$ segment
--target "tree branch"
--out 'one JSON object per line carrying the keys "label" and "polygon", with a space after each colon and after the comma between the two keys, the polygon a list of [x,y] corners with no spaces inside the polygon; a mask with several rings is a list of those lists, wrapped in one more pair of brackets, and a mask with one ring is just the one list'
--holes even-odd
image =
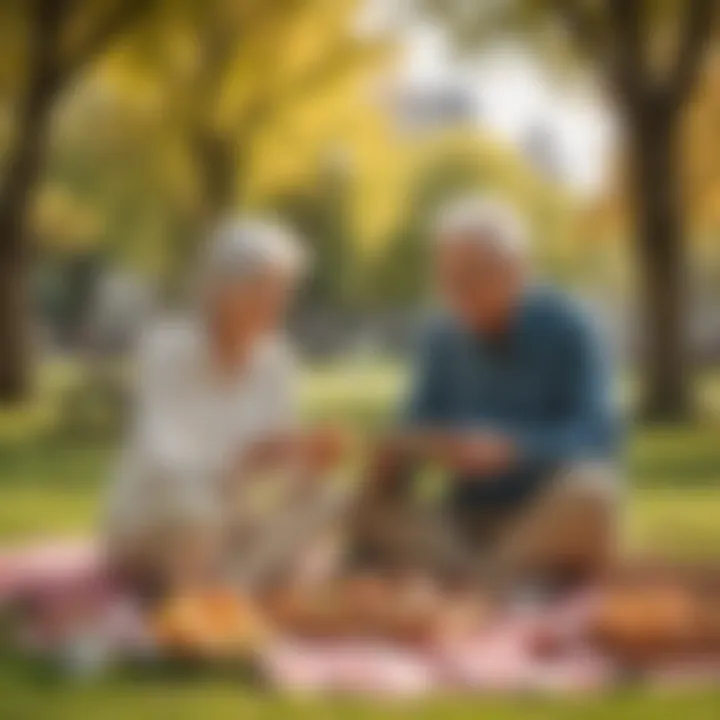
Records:
{"label": "tree branch", "polygon": [[714,29],[716,20],[720,11],[720,0],[685,0],[684,6],[685,10],[682,20],[680,24],[677,60],[668,80],[663,89],[663,94],[670,103],[680,103],[692,92],[700,69],[702,56],[707,46]]}
{"label": "tree branch", "polygon": [[606,0],[611,35],[614,40],[610,61],[609,74],[612,85],[625,101],[636,108],[644,99],[647,87],[647,78],[643,44],[642,21],[641,12],[643,3],[638,0]]}
{"label": "tree branch", "polygon": [[57,64],[62,28],[66,16],[67,6],[64,0],[33,0],[29,8],[28,22],[27,59],[28,72],[15,123],[15,137],[10,147],[0,190],[0,224],[4,229],[0,242],[0,249],[8,248],[18,255],[24,251],[25,229],[30,192],[42,165],[53,102],[60,86]]}
{"label": "tree branch", "polygon": [[35,83],[52,82],[57,79],[58,59],[62,29],[67,13],[67,3],[63,0],[36,0],[32,5],[31,22],[31,34],[28,45],[29,62],[30,70],[29,74],[28,91],[32,92]]}
{"label": "tree branch", "polygon": [[602,28],[598,18],[594,17],[589,7],[581,0],[553,0],[553,5],[563,24],[571,35],[581,51],[597,53],[602,51]]}
{"label": "tree branch", "polygon": [[62,74],[64,78],[70,78],[91,62],[99,54],[121,33],[141,16],[142,12],[150,10],[154,4],[153,0],[118,0],[117,4],[99,21],[94,29],[85,39],[78,48],[62,67]]}

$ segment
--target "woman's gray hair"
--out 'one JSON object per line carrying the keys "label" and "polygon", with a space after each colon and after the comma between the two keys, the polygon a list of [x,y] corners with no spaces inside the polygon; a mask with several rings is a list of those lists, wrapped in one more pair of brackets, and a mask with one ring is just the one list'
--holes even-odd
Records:
{"label": "woman's gray hair", "polygon": [[222,222],[214,231],[200,259],[200,286],[205,289],[220,282],[250,279],[269,272],[280,271],[298,279],[306,272],[309,261],[308,255],[298,236],[276,219],[252,217],[236,217]]}
{"label": "woman's gray hair", "polygon": [[528,234],[525,225],[515,210],[508,204],[497,198],[484,195],[470,195],[455,199],[440,208],[434,226],[434,239],[440,245],[461,241],[466,242],[474,242],[483,247],[488,247],[506,256],[519,257],[525,255],[528,249]]}

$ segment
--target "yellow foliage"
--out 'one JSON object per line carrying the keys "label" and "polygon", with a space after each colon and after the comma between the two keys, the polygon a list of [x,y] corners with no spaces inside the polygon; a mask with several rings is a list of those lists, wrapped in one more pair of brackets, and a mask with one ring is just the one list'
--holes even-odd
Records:
{"label": "yellow foliage", "polygon": [[720,232],[720,138],[718,134],[720,127],[720,52],[717,52],[709,64],[694,100],[685,117],[683,150],[685,199],[693,225],[700,234]]}
{"label": "yellow foliage", "polygon": [[[362,252],[379,253],[406,219],[417,211],[418,195],[428,178],[450,164],[462,165],[473,187],[487,187],[519,204],[541,230],[541,252],[566,252],[572,219],[571,200],[544,177],[539,177],[511,148],[471,126],[424,132],[405,131],[380,91],[377,71],[391,66],[393,45],[386,40],[359,36],[354,27],[360,0],[311,0],[270,3],[263,0],[160,0],[157,11],[107,54],[71,107],[70,130],[62,143],[88,155],[100,147],[93,163],[113,171],[103,173],[103,185],[93,189],[96,212],[124,238],[122,252],[154,267],[163,264],[158,255],[191,251],[188,238],[216,214],[242,206],[262,206],[281,193],[315,185],[322,174],[330,172],[346,185],[350,230]],[[81,211],[87,201],[42,199],[42,235],[67,244],[99,233]],[[217,182],[231,186],[216,203],[207,202]]]}
{"label": "yellow foliage", "polygon": [[106,59],[100,73],[103,82],[114,87],[134,115],[143,119],[156,147],[150,151],[170,170],[163,182],[174,183],[179,175],[193,177],[193,182],[186,182],[176,201],[180,213],[192,216],[187,190],[193,186],[196,197],[205,198],[218,161],[204,154],[208,139],[223,149],[221,156],[226,163],[236,163],[232,204],[255,205],[285,189],[308,183],[334,147],[354,145],[356,126],[374,122],[379,110],[369,99],[365,83],[390,57],[387,42],[357,36],[354,26],[359,0],[305,0],[301,2],[284,2],[207,0],[202,4],[162,1],[155,18]]}
{"label": "yellow foliage", "polygon": [[96,209],[89,207],[68,193],[65,188],[55,185],[49,185],[42,190],[37,201],[33,217],[34,232],[44,247],[70,252],[86,249],[95,244],[102,229],[102,221]]}

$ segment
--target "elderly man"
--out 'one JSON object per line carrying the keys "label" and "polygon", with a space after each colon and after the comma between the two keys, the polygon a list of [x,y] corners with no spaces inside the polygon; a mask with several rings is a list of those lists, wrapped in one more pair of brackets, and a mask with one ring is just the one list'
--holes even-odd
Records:
{"label": "elderly man", "polygon": [[[285,311],[291,301],[305,264],[301,245],[285,227],[267,220],[240,218],[223,223],[213,235],[200,262],[195,312],[152,327],[140,348],[137,412],[110,495],[106,532],[112,562],[125,574],[173,588],[209,581],[221,573],[249,582],[292,559],[293,552],[334,500],[309,481],[327,471],[341,453],[341,438],[331,431],[299,429],[295,404],[295,369],[282,330]],[[259,494],[254,480],[262,473],[271,473],[274,481]],[[275,497],[265,498],[269,507],[256,507],[259,496],[269,496],[272,486]]]}
{"label": "elderly man", "polygon": [[[599,572],[612,551],[615,492],[612,474],[618,435],[606,363],[600,343],[588,321],[568,298],[533,285],[527,269],[525,232],[517,217],[505,206],[491,199],[469,198],[451,204],[442,212],[435,232],[434,265],[437,287],[447,309],[429,331],[414,387],[406,406],[404,428],[386,442],[377,457],[373,480],[360,515],[360,553],[408,562],[435,561],[446,567],[454,564],[505,580],[566,573]],[[448,470],[451,486],[443,513],[419,514],[408,498],[408,469],[427,462]]]}

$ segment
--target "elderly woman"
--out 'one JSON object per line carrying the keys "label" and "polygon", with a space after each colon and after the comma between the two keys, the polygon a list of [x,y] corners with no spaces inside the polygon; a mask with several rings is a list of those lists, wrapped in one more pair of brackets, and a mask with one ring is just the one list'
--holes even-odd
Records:
{"label": "elderly woman", "polygon": [[259,574],[262,564],[277,563],[297,542],[288,517],[269,516],[276,524],[261,523],[251,515],[251,501],[257,497],[258,483],[248,487],[262,470],[291,477],[281,500],[293,503],[293,520],[297,526],[304,503],[310,507],[320,489],[313,480],[337,461],[340,451],[340,437],[330,431],[301,432],[298,428],[295,401],[295,369],[280,328],[306,263],[300,244],[285,227],[264,221],[240,218],[218,228],[200,265],[197,310],[193,317],[155,327],[141,344],[136,418],[110,496],[107,534],[112,562],[126,574],[164,584],[184,585],[217,579],[218,573]]}

